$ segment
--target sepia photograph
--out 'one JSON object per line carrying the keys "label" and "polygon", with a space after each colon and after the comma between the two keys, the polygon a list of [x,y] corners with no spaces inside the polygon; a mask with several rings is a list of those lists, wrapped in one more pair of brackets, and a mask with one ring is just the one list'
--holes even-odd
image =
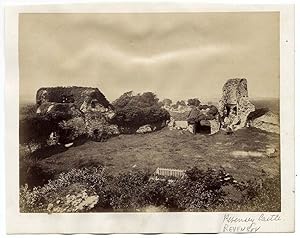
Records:
{"label": "sepia photograph", "polygon": [[24,213],[90,213],[113,212],[281,212],[280,154],[280,12],[197,12],[190,13],[21,13],[19,20],[19,212]]}
{"label": "sepia photograph", "polygon": [[240,233],[293,232],[295,228],[295,149],[294,38],[294,7],[290,5],[233,5],[184,3],[178,4],[129,3],[123,4],[62,4],[11,6],[5,8],[5,134],[6,232],[10,234],[141,234]]}

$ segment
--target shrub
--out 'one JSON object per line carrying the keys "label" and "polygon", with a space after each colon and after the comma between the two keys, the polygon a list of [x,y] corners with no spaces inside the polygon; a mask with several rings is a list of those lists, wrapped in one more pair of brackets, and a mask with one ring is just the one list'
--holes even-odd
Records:
{"label": "shrub", "polygon": [[243,202],[241,205],[241,210],[251,211],[272,212],[276,212],[280,211],[281,207],[281,192],[280,175],[273,177],[269,177],[262,179],[262,178],[249,181],[240,185],[242,192],[243,190],[244,198]]}
{"label": "shrub", "polygon": [[196,106],[196,107],[200,105],[201,102],[200,101],[198,98],[191,98],[193,99],[188,99],[187,104],[189,106]]}
{"label": "shrub", "polygon": [[50,178],[51,180],[53,176],[50,173],[45,171],[42,167],[42,166],[37,163],[37,160],[35,156],[31,155],[27,156],[21,158],[20,156],[19,169],[19,181],[20,185],[24,185],[26,183],[28,184],[30,188],[41,185],[45,184]]}
{"label": "shrub", "polygon": [[[277,178],[271,179],[266,179],[261,183],[254,181],[249,181],[245,183],[239,183],[229,174],[222,168],[217,170],[209,169],[204,171],[197,168],[193,168],[186,171],[186,177],[181,179],[176,179],[172,182],[166,180],[153,180],[148,172],[137,171],[128,173],[124,173],[114,176],[104,173],[103,167],[96,167],[92,168],[74,169],[67,173],[60,174],[57,179],[51,180],[44,186],[31,189],[26,185],[20,187],[20,208],[22,212],[74,212],[97,211],[141,211],[148,207],[159,207],[163,210],[172,211],[280,211],[280,182]],[[226,187],[235,191],[235,197],[238,192],[241,196],[240,201],[233,200],[226,191]]]}
{"label": "shrub", "polygon": [[76,139],[82,137],[87,137],[86,126],[85,122],[83,117],[75,117],[69,120],[62,120],[62,121],[58,123],[58,130],[60,138],[59,139],[60,142],[66,144],[64,143],[69,143],[74,141]]}
{"label": "shrub", "polygon": [[[70,110],[68,105],[56,105],[56,109],[46,114],[39,114],[33,113],[32,109],[29,110],[28,114],[24,115],[19,122],[19,132],[20,144],[26,145],[31,153],[32,151],[32,146],[37,144],[41,146],[41,147],[45,147],[50,134],[55,131],[58,132],[59,130],[60,138],[61,142],[66,143],[79,136],[82,135],[82,129],[84,126],[84,122],[82,118],[78,117],[73,118],[72,114]],[[74,127],[70,126],[71,122],[67,123],[66,121],[70,120],[72,117],[75,123],[74,124],[78,125],[75,131]]]}
{"label": "shrub", "polygon": [[28,117],[34,116],[36,114],[37,108],[36,104],[28,104],[24,105],[20,105],[20,109],[19,113],[20,115],[20,119],[22,119]]}
{"label": "shrub", "polygon": [[133,96],[131,91],[127,93],[123,94],[120,98],[113,102],[113,106],[115,107],[116,113],[115,117],[110,121],[114,124],[120,126],[137,128],[143,125],[156,123],[165,121],[170,118],[169,112],[161,107],[158,102],[159,101],[155,94],[151,92],[147,92],[142,94],[140,94]]}
{"label": "shrub", "polygon": [[37,144],[46,145],[47,140],[51,132],[57,129],[57,123],[50,118],[46,116],[38,115],[32,115],[34,116],[29,116],[20,120],[19,125],[19,133],[20,143],[25,145],[28,146],[28,147],[31,152],[31,144]]}
{"label": "shrub", "polygon": [[[61,173],[56,180],[49,180],[48,183],[41,187],[40,186],[30,189],[27,184],[26,184],[20,188],[20,212],[49,212],[49,204],[52,204],[51,211],[54,207],[54,204],[59,205],[60,208],[66,205],[61,203],[62,198],[65,198],[65,202],[69,201],[68,197],[75,194],[85,193],[93,196],[95,195],[94,188],[99,188],[103,183],[103,168],[99,168],[87,169],[73,169],[67,173]],[[81,203],[75,203],[69,205],[72,206],[71,211],[78,211],[75,207]],[[59,210],[58,211],[67,211],[63,209]],[[98,195],[97,197],[97,203],[98,201]],[[61,201],[58,204],[57,201]],[[91,207],[84,208],[91,208]]]}
{"label": "shrub", "polygon": [[176,189],[168,190],[172,193],[168,195],[170,200],[176,198],[175,207],[179,209],[191,211],[196,211],[205,209],[216,206],[224,200],[225,195],[222,190],[222,187],[235,182],[232,176],[225,172],[226,171],[222,168],[218,170],[210,169],[205,171],[197,169],[196,167],[186,171],[187,178],[182,180],[177,180],[175,186]]}
{"label": "shrub", "polygon": [[162,101],[162,105],[165,106],[169,107],[170,105],[171,107],[172,101],[171,99],[163,99]]}
{"label": "shrub", "polygon": [[156,106],[152,106],[152,107],[143,108],[135,107],[126,107],[121,109],[117,109],[115,117],[112,119],[112,123],[121,126],[129,127],[133,127],[137,128],[143,125],[150,124],[152,124],[169,120],[170,116],[168,112],[166,110]]}

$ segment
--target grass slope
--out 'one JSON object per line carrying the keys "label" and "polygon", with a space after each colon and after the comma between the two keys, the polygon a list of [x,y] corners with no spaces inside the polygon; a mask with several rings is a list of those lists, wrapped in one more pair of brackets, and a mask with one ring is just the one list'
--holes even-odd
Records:
{"label": "grass slope", "polygon": [[154,171],[158,167],[162,167],[184,169],[195,166],[199,168],[216,168],[223,167],[237,179],[246,180],[254,178],[262,174],[263,169],[269,176],[275,176],[279,174],[280,168],[280,161],[279,156],[270,158],[266,156],[262,157],[247,156],[235,158],[231,153],[236,150],[243,151],[249,151],[264,152],[268,145],[275,147],[279,152],[279,135],[269,133],[253,128],[244,128],[230,135],[226,135],[221,132],[214,135],[193,135],[188,132],[174,130],[170,131],[167,127],[162,130],[148,134],[138,135],[122,135],[110,139],[106,142],[96,142],[90,141],[82,145],[71,148],[63,152],[38,161],[41,167],[46,171],[56,175],[61,172],[76,168],[88,167],[92,165],[105,165],[107,170],[111,173],[116,174],[137,169]]}

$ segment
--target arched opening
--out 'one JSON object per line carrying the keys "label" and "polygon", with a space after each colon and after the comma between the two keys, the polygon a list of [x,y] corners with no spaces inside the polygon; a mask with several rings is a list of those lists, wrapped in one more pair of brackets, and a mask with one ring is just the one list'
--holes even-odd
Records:
{"label": "arched opening", "polygon": [[224,115],[224,116],[228,116],[232,114],[233,115],[237,115],[237,105],[235,104],[228,104],[225,106]]}
{"label": "arched opening", "polygon": [[100,133],[98,129],[96,129],[93,131],[93,135],[96,137],[98,137]]}
{"label": "arched opening", "polygon": [[195,133],[204,134],[211,134],[211,126],[209,122],[207,121],[202,120],[202,121],[196,123],[195,126]]}
{"label": "arched opening", "polygon": [[91,108],[94,108],[92,109],[96,108],[96,101],[92,101],[91,104]]}

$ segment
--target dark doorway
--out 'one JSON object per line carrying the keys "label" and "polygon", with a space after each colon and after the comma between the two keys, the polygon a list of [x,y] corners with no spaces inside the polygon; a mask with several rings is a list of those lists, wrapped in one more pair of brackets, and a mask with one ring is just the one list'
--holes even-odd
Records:
{"label": "dark doorway", "polygon": [[234,104],[227,104],[225,107],[225,111],[224,116],[227,116],[225,117],[229,116],[229,114],[237,115],[237,106]]}
{"label": "dark doorway", "polygon": [[97,102],[93,101],[91,102],[91,106],[93,109],[96,108],[96,103]]}
{"label": "dark doorway", "polygon": [[195,129],[195,133],[204,134],[211,134],[211,129],[210,125],[207,124],[205,125],[202,124],[202,126],[199,121],[197,124],[196,122]]}

